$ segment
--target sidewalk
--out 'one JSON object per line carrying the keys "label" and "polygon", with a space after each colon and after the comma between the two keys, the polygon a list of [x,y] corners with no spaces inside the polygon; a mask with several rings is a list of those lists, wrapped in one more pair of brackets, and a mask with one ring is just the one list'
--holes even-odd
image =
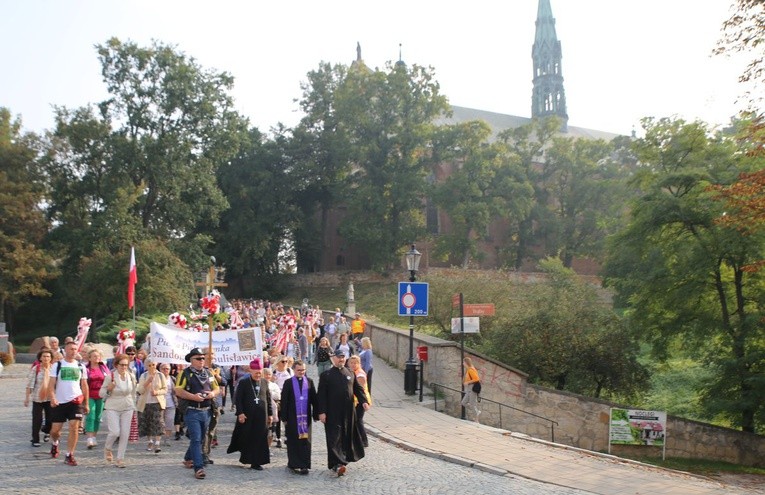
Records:
{"label": "sidewalk", "polygon": [[648,494],[685,495],[711,495],[752,493],[765,493],[765,491],[748,491],[696,476],[637,463],[614,457],[529,438],[525,436],[459,419],[434,411],[430,401],[430,408],[418,402],[418,396],[405,396],[403,372],[389,366],[379,358],[375,358],[373,380],[373,407],[365,414],[365,422],[368,432],[376,437],[405,449],[458,464],[472,467],[496,474],[512,477],[516,476],[604,495]]}

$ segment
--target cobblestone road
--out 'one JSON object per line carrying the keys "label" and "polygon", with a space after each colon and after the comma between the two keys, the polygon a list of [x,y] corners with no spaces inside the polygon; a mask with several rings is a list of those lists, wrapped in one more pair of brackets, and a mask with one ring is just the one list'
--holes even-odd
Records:
{"label": "cobblestone road", "polygon": [[229,412],[223,415],[219,430],[220,447],[213,450],[214,465],[207,468],[207,480],[195,480],[191,471],[180,466],[187,440],[173,441],[158,454],[145,452],[145,442],[130,445],[126,457],[127,469],[116,469],[103,461],[104,424],[98,436],[99,447],[91,451],[86,450],[84,441],[80,440],[76,457],[80,466],[70,467],[64,464],[63,455],[56,459],[49,458],[49,443],[35,449],[30,443],[31,409],[23,407],[24,374],[28,365],[16,364],[6,368],[0,379],[0,389],[5,398],[0,405],[0,494],[72,494],[85,492],[92,494],[171,494],[250,493],[263,490],[267,493],[294,494],[325,494],[352,493],[369,495],[380,494],[462,494],[469,493],[531,495],[574,495],[586,492],[536,482],[521,478],[495,475],[406,451],[371,437],[366,459],[349,465],[348,473],[339,479],[326,468],[326,452],[323,429],[320,423],[314,423],[313,469],[308,476],[293,475],[286,468],[286,449],[272,449],[272,462],[260,473],[238,463],[238,454],[227,455],[225,451],[233,428],[233,415]]}

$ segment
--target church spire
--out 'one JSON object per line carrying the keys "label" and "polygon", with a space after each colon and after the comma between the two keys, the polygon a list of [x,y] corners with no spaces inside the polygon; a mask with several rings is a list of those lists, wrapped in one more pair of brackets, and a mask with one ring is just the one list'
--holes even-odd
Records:
{"label": "church spire", "polygon": [[535,39],[532,50],[533,68],[532,118],[556,116],[563,120],[562,131],[566,132],[568,119],[563,81],[561,60],[562,56],[561,44],[557,37],[555,26],[555,22],[549,0],[539,0],[536,27]]}

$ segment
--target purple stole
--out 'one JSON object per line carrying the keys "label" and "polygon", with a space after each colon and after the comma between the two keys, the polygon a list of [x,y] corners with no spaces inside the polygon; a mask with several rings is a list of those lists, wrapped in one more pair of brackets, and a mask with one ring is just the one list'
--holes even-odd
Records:
{"label": "purple stole", "polygon": [[308,385],[308,378],[303,376],[303,387],[300,391],[297,377],[293,376],[291,379],[296,409],[297,427],[298,439],[308,439]]}

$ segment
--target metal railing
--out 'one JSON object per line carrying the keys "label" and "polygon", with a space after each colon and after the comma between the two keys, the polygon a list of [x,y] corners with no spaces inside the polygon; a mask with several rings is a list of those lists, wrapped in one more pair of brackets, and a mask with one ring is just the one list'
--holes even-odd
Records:
{"label": "metal railing", "polygon": [[[555,443],[555,427],[559,423],[551,419],[515,407],[510,405],[481,397],[481,401],[496,404],[499,406],[499,428],[502,429],[502,409],[503,407],[529,415],[540,419],[549,422],[551,433],[551,441]],[[463,391],[459,389],[454,388],[434,382],[430,384],[430,385],[434,392],[434,408],[437,412],[438,394],[438,389],[440,388],[456,392],[462,397]]]}

